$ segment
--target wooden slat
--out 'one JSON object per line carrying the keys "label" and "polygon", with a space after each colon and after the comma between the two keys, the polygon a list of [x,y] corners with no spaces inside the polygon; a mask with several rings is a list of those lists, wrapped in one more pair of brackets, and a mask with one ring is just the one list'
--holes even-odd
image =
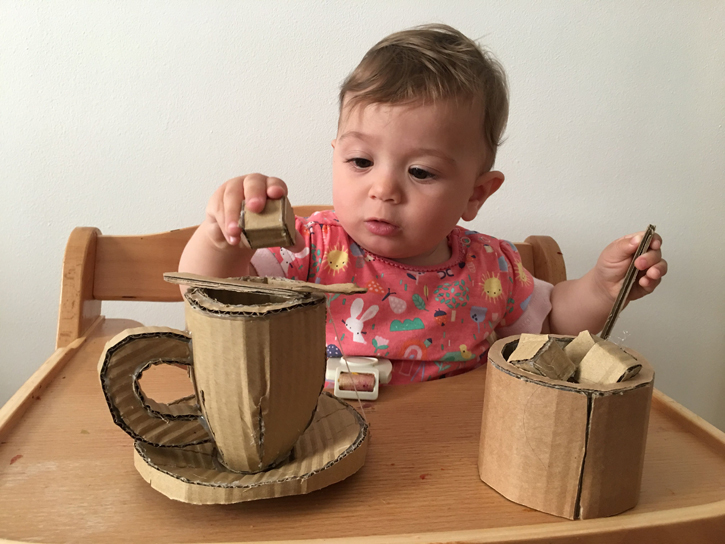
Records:
{"label": "wooden slat", "polygon": [[[173,302],[182,300],[177,286],[168,283],[163,280],[163,273],[177,270],[180,257],[186,243],[196,227],[192,227],[164,233],[144,236],[113,236],[99,235],[97,241],[95,278],[92,297],[98,300],[128,300]],[[517,243],[525,268],[539,278],[538,271],[535,267],[531,244],[525,243]]]}
{"label": "wooden slat", "polygon": [[93,298],[99,300],[129,300],[173,302],[182,300],[178,286],[163,281],[163,273],[178,270],[178,263],[183,249],[197,226],[157,234],[138,236],[98,236],[96,252]]}
{"label": "wooden slat", "polygon": [[554,239],[549,236],[528,236],[525,241],[531,245],[532,252],[534,276],[555,285],[560,282],[566,280],[566,269],[563,255],[560,248]]}
{"label": "wooden slat", "polygon": [[[99,235],[97,241],[93,298],[99,300],[129,300],[174,302],[182,300],[178,286],[163,281],[163,273],[177,271],[179,259],[184,248],[197,226],[157,234],[138,236],[115,236]],[[319,210],[332,209],[332,206],[320,206],[310,205],[294,207],[295,215],[308,216]]]}
{"label": "wooden slat", "polygon": [[101,231],[92,227],[77,227],[72,232],[69,238],[64,255],[58,323],[56,341],[56,348],[63,348],[81,336],[100,315],[101,302],[93,298],[93,286],[96,256],[97,239]]}
{"label": "wooden slat", "polygon": [[333,206],[329,205],[303,205],[299,206],[294,206],[293,209],[296,215],[300,217],[308,217],[317,211],[333,210]]}

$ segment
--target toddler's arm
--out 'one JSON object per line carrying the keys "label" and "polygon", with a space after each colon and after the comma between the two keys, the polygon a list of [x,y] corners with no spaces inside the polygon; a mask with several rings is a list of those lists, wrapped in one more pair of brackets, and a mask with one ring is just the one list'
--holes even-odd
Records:
{"label": "toddler's arm", "polygon": [[287,194],[287,186],[281,179],[260,174],[251,174],[228,180],[217,189],[208,202],[205,219],[190,239],[183,252],[179,264],[179,272],[188,272],[216,277],[238,277],[253,273],[249,263],[255,251],[240,243],[241,230],[238,225],[243,200],[246,209],[255,212],[261,212],[264,208],[267,199],[279,199]]}
{"label": "toddler's arm", "polygon": [[[554,287],[551,296],[552,309],[548,319],[548,332],[559,334],[575,335],[584,329],[596,334],[602,329],[621,287],[623,280],[632,258],[643,236],[642,232],[622,237],[608,245],[601,254],[594,268],[580,279],[561,282]],[[634,266],[643,273],[630,292],[628,301],[640,298],[654,291],[667,271],[667,263],[662,257],[661,252],[662,238],[655,234],[647,252],[637,258]]]}

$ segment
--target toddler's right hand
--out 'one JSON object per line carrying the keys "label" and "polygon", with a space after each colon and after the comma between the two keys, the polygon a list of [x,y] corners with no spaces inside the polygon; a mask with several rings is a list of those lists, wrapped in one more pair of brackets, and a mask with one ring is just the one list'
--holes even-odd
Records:
{"label": "toddler's right hand", "polygon": [[214,192],[206,208],[206,221],[211,224],[211,236],[215,244],[220,245],[228,244],[232,246],[239,246],[241,231],[238,224],[242,207],[242,202],[245,201],[245,209],[257,213],[263,211],[267,199],[278,199],[287,195],[288,191],[285,182],[278,178],[256,173],[230,179],[224,183]]}

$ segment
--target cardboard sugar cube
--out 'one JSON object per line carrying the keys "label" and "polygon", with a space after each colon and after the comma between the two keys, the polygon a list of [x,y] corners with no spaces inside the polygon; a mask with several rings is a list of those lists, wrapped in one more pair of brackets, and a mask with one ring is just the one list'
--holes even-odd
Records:
{"label": "cardboard sugar cube", "polygon": [[558,341],[546,335],[522,334],[517,347],[508,361],[517,365],[521,368],[535,374],[558,380],[566,381],[576,372],[576,367],[568,358]]}
{"label": "cardboard sugar cube", "polygon": [[584,357],[595,344],[603,340],[596,335],[592,335],[589,331],[586,330],[579,333],[580,334],[564,348],[564,352],[575,365],[578,366]]}
{"label": "cardboard sugar cube", "polygon": [[290,203],[286,196],[275,200],[267,200],[264,210],[258,213],[243,209],[239,222],[239,226],[242,231],[242,237],[250,248],[254,249],[268,247],[289,247],[295,244],[295,215]]}
{"label": "cardboard sugar cube", "polygon": [[582,359],[575,374],[576,381],[582,384],[601,385],[614,384],[628,380],[637,375],[641,368],[641,364],[632,356],[615,344],[608,341],[601,341],[593,346]]}
{"label": "cardboard sugar cube", "polygon": [[525,333],[520,336],[517,347],[508,360],[513,364],[529,360],[536,356],[550,340],[549,335],[537,334],[531,334]]}

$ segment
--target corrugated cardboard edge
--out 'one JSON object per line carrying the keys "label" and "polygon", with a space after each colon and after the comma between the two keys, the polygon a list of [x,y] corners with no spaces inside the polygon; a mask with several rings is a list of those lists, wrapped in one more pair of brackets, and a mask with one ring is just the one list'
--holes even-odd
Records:
{"label": "corrugated cardboard edge", "polygon": [[190,336],[183,331],[166,327],[137,327],[125,330],[108,340],[99,359],[98,372],[105,399],[114,422],[134,439],[143,439],[152,445],[171,446],[209,442],[210,435],[200,422],[198,408],[190,406],[158,403],[144,396],[136,380],[145,369],[159,361],[170,361],[186,365],[191,357]]}
{"label": "corrugated cardboard edge", "polygon": [[[253,304],[231,304],[218,301],[209,292],[209,288],[192,287],[185,292],[184,296],[185,300],[192,308],[211,314],[219,316],[238,317],[254,317],[283,312],[298,308],[307,305],[314,305],[324,301],[324,295],[320,293],[312,293],[306,294],[290,291],[284,294],[278,293],[271,293],[267,290],[261,289],[257,292],[252,291],[240,292],[240,294],[255,295],[260,295],[270,300]],[[225,287],[221,286],[218,291],[226,291]],[[276,298],[281,300],[272,300]]]}
{"label": "corrugated cardboard edge", "polygon": [[[370,435],[368,423],[348,404],[325,392],[319,398],[331,399],[341,404],[359,428],[356,438],[347,448],[332,461],[309,472],[277,480],[247,484],[237,483],[228,486],[210,483],[205,477],[211,478],[209,471],[198,471],[198,481],[191,481],[159,466],[154,465],[144,453],[145,444],[137,441],[134,451],[134,464],[139,473],[153,488],[172,499],[194,504],[229,504],[254,500],[310,493],[343,480],[355,473],[364,465]],[[249,476],[258,478],[258,474]]]}
{"label": "corrugated cardboard edge", "polygon": [[[627,350],[643,364],[642,372],[631,381],[594,388],[580,384],[566,383],[525,373],[506,361],[502,353],[504,347],[516,341],[518,336],[501,339],[490,348],[483,412],[479,469],[481,479],[508,499],[545,512],[572,519],[614,515],[635,506],[638,498],[654,373],[648,362],[633,350]],[[555,445],[558,432],[565,432],[569,451],[582,452],[574,456],[562,456],[547,448],[546,440]],[[619,437],[620,455],[614,455],[596,450],[613,434],[622,433]],[[626,463],[621,469],[622,479],[604,486],[600,475],[616,472],[621,463]],[[611,495],[625,477],[630,479],[629,494]],[[572,472],[575,468],[579,475],[576,495],[572,494]],[[621,422],[607,417],[616,414],[627,414],[625,430]],[[538,398],[544,399],[536,411],[526,409]],[[531,474],[537,463],[546,470]],[[545,429],[543,442],[541,429]]]}
{"label": "corrugated cardboard edge", "polygon": [[290,202],[286,198],[287,202],[283,209],[283,222],[286,228],[286,231],[290,238],[289,245],[293,246],[295,242],[296,234],[295,215],[294,210]]}
{"label": "corrugated cardboard edge", "polygon": [[276,291],[281,291],[289,296],[289,292],[302,293],[339,293],[350,294],[367,292],[366,288],[359,287],[353,283],[318,284],[285,278],[269,277],[246,276],[235,278],[218,278],[183,272],[166,272],[163,277],[166,282],[200,288],[244,292],[251,292],[267,294],[272,294]]}

